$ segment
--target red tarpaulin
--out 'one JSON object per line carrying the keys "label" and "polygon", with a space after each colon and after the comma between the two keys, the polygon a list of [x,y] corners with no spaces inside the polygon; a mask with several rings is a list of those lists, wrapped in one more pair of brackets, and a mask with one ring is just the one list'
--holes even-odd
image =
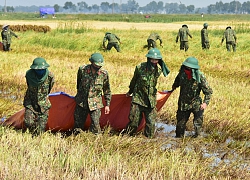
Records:
{"label": "red tarpaulin", "polygon": [[[73,96],[69,96],[69,95],[62,92],[50,94],[49,98],[52,105],[49,111],[49,116],[47,126],[47,130],[50,130],[54,132],[59,131],[66,131],[72,129],[74,124],[74,111],[76,104]],[[128,97],[124,94],[113,94],[110,107],[110,114],[104,114],[104,108],[102,108],[102,114],[100,120],[100,124],[101,128],[108,126],[117,131],[120,131],[125,128],[129,121],[128,119],[132,97]],[[22,129],[26,127],[24,127],[24,115],[25,109],[22,109],[4,121],[2,125],[12,126],[18,129]],[[172,92],[157,92],[157,110],[159,111],[165,103]],[[85,129],[88,129],[90,125],[90,116],[88,116],[86,122],[84,126]],[[145,125],[145,120],[144,117],[138,129],[138,131],[142,130]]]}

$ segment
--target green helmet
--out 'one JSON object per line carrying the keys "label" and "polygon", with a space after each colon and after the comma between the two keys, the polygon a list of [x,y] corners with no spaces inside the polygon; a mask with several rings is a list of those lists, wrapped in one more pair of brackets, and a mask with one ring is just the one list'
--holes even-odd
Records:
{"label": "green helmet", "polygon": [[208,23],[204,23],[203,25],[204,27],[208,27]]}
{"label": "green helmet", "polygon": [[106,32],[105,35],[106,36],[108,34],[112,34],[110,32]]}
{"label": "green helmet", "polygon": [[103,56],[99,53],[93,53],[89,59],[89,61],[93,63],[98,66],[103,66],[104,64],[104,60]]}
{"label": "green helmet", "polygon": [[148,53],[147,55],[146,53],[146,57],[153,59],[162,59],[162,56],[159,50],[160,49],[155,48],[153,48],[149,50]]}
{"label": "green helmet", "polygon": [[199,69],[200,67],[198,64],[198,60],[194,57],[188,57],[182,64],[182,65],[195,69]]}
{"label": "green helmet", "polygon": [[33,62],[33,64],[29,67],[32,69],[45,69],[49,67],[50,66],[46,61],[45,59],[41,57],[38,57],[34,59]]}

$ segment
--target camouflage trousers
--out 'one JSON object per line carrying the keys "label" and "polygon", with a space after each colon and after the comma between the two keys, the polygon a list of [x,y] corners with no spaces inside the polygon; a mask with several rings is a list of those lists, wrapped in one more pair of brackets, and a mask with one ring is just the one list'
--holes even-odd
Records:
{"label": "camouflage trousers", "polygon": [[231,50],[231,48],[232,46],[233,52],[236,52],[236,43],[234,42],[226,42],[226,46],[227,50],[228,51],[230,52]]}
{"label": "camouflage trousers", "polygon": [[93,111],[88,110],[90,109],[85,109],[78,105],[77,105],[75,109],[74,116],[74,120],[75,120],[74,124],[74,128],[75,130],[80,129],[85,130],[83,129],[87,129],[84,127],[88,114],[90,114],[91,124],[89,129],[91,133],[97,134],[101,133],[100,123],[101,109],[97,109]]}
{"label": "camouflage trousers", "polygon": [[27,128],[33,133],[36,134],[40,134],[46,131],[46,126],[48,119],[48,115],[49,109],[42,113],[42,112],[32,110],[26,107],[25,110],[24,119],[24,123]]}
{"label": "camouflage trousers", "polygon": [[193,113],[194,117],[193,122],[195,133],[196,136],[200,135],[201,130],[203,122],[203,116],[204,110],[195,111],[193,110],[184,111],[178,110],[177,112],[176,119],[177,117],[176,133],[176,137],[183,137],[185,133],[186,125],[186,124],[188,121],[191,113]]}
{"label": "camouflage trousers", "polygon": [[107,49],[108,51],[111,50],[112,47],[114,47],[118,53],[119,51],[120,53],[120,47],[118,43],[116,42],[112,43],[108,43],[107,45]]}
{"label": "camouflage trousers", "polygon": [[186,52],[189,48],[189,44],[188,41],[180,41],[180,50],[185,50]]}
{"label": "camouflage trousers", "polygon": [[156,42],[154,40],[150,39],[148,39],[147,41],[148,47],[148,51],[152,46],[152,48],[156,48],[157,46],[156,47]]}
{"label": "camouflage trousers", "polygon": [[203,42],[202,45],[202,49],[205,50],[210,48],[210,43],[208,42]]}
{"label": "camouflage trousers", "polygon": [[132,102],[131,107],[129,117],[130,122],[128,124],[126,128],[126,132],[132,136],[136,134],[137,129],[141,122],[144,114],[145,119],[146,121],[146,125],[144,131],[144,135],[147,137],[152,138],[154,137],[155,129],[155,121],[157,114],[156,108],[150,108],[144,107],[140,105],[133,103]]}

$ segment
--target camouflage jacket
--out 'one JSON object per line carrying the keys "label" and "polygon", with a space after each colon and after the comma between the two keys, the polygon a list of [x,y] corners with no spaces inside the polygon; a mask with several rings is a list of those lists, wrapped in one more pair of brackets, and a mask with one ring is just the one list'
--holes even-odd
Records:
{"label": "camouflage jacket", "polygon": [[[201,104],[204,102],[208,105],[210,101],[211,96],[213,92],[206,79],[204,74],[200,72],[200,83],[199,83],[193,79],[187,79],[187,76],[184,71],[180,71],[176,77],[173,86],[176,87],[180,87],[180,93],[178,103],[178,109],[182,111],[193,109],[197,111],[199,110]],[[203,102],[201,97],[200,94],[201,90],[205,96]]]}
{"label": "camouflage jacket", "polygon": [[132,101],[135,103],[145,107],[154,108],[156,105],[156,98],[157,88],[156,90],[157,81],[159,77],[162,72],[161,68],[157,66],[156,68],[148,67],[148,62],[144,62],[139,65],[136,66],[133,77],[130,83],[129,88],[129,93],[132,94],[133,92]]}
{"label": "camouflage jacket", "polygon": [[103,40],[103,44],[105,44],[105,43],[108,39],[108,43],[116,43],[120,41],[120,38],[114,34],[109,33],[109,34],[106,35]]}
{"label": "camouflage jacket", "polygon": [[49,96],[48,96],[54,84],[54,74],[51,72],[49,72],[49,74],[46,80],[42,84],[37,87],[33,87],[31,86],[27,83],[28,88],[27,88],[23,103],[24,107],[28,108],[35,112],[39,111],[43,112],[51,108],[51,104],[49,100]]}
{"label": "camouflage jacket", "polygon": [[231,29],[226,29],[228,30],[225,30],[223,35],[222,40],[221,42],[225,41],[223,40],[226,39],[226,42],[236,42],[237,39],[235,31]]}
{"label": "camouflage jacket", "polygon": [[201,43],[208,43],[209,41],[208,34],[208,30],[205,28],[204,27],[201,31]]}
{"label": "camouflage jacket", "polygon": [[192,35],[190,33],[188,28],[184,27],[183,27],[179,29],[176,39],[176,42],[178,42],[179,37],[180,39],[180,41],[188,41],[188,35],[191,39],[192,37]]}
{"label": "camouflage jacket", "polygon": [[149,37],[148,36],[148,41],[150,39],[155,41],[159,39],[160,43],[162,43],[162,40],[160,36],[156,33],[151,33]]}
{"label": "camouflage jacket", "polygon": [[14,36],[17,38],[18,37],[12,30],[8,29],[9,30],[2,30],[1,34],[2,38],[2,42],[4,43],[11,44],[11,37]]}
{"label": "camouflage jacket", "polygon": [[102,68],[98,70],[94,75],[91,70],[91,66],[90,64],[88,65],[84,65],[79,67],[77,75],[77,93],[75,97],[76,103],[85,109],[89,109],[91,111],[102,108],[103,107],[102,96],[102,91],[103,93],[106,106],[110,106],[111,98],[111,93],[109,79],[108,72]]}

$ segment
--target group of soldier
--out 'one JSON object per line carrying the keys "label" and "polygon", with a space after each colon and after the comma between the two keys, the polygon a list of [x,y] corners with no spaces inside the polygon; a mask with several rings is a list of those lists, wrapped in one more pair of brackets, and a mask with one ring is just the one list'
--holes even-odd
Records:
{"label": "group of soldier", "polygon": [[[185,50],[186,52],[189,48],[189,42],[188,38],[190,37],[191,38],[193,37],[190,32],[188,28],[188,25],[184,24],[183,24],[181,28],[180,28],[176,37],[176,42],[177,44],[179,40],[180,42],[180,50]],[[227,51],[231,52],[231,46],[234,52],[236,52],[237,37],[235,31],[230,27],[232,26],[228,26],[224,32],[223,35],[221,42],[221,45],[226,39],[226,45]],[[208,34],[208,23],[204,23],[203,26],[203,28],[201,30],[201,42],[202,48],[203,50],[207,50],[210,48],[210,44]],[[161,47],[163,42],[160,36],[156,33],[151,33],[147,40],[148,44],[148,49],[152,47],[154,48],[158,46],[156,46],[156,41],[159,39]]]}
{"label": "group of soldier", "polygon": [[[132,95],[131,106],[129,116],[129,122],[123,132],[132,136],[137,133],[137,129],[144,115],[146,121],[146,125],[144,129],[144,135],[149,138],[153,138],[155,131],[155,121],[157,114],[156,104],[157,84],[158,79],[162,73],[165,77],[171,72],[163,60],[162,55],[155,42],[158,38],[160,41],[160,45],[162,45],[162,40],[158,34],[151,34],[147,40],[148,46],[148,52],[146,55],[147,61],[141,63],[135,67],[134,74],[130,82],[128,91],[126,94],[127,97]],[[101,115],[101,108],[105,109],[104,114],[110,114],[110,104],[112,98],[108,71],[103,68],[104,64],[104,59],[102,54],[98,53],[94,53],[89,58],[90,64],[80,66],[77,73],[77,92],[75,97],[76,105],[74,116],[74,127],[72,130],[73,133],[78,134],[83,130],[88,114],[90,114],[91,124],[89,130],[95,134],[100,134],[101,130],[99,122]],[[180,93],[178,103],[176,133],[176,138],[185,137],[186,124],[191,114],[194,114],[193,124],[194,126],[194,132],[193,137],[197,137],[201,135],[203,120],[203,113],[210,101],[211,96],[213,92],[206,79],[205,75],[199,70],[200,68],[198,61],[195,57],[188,57],[181,65],[179,72],[174,81],[172,87],[172,92],[180,86]],[[53,73],[48,70],[49,65],[43,57],[36,57],[25,76],[26,78],[27,88],[24,99],[23,104],[25,108],[24,124],[32,133],[37,134],[43,133],[46,129],[46,125],[48,120],[49,110],[51,106],[48,96],[55,82]],[[106,49],[105,43],[108,39],[107,51],[113,47],[120,53],[118,42],[120,43],[120,38],[112,33],[107,32],[103,40],[103,45]],[[183,25],[176,38],[176,43],[180,37],[180,49],[188,50],[188,42],[185,36],[191,36],[188,29],[187,25]],[[209,41],[205,37],[202,46],[205,49],[209,49]],[[207,35],[206,29],[208,25],[205,22],[204,29],[200,33]],[[200,95],[202,90],[204,97],[203,100]],[[8,31],[5,26],[3,31]],[[104,98],[104,104],[102,100],[102,95]],[[8,45],[5,49],[10,47]]]}
{"label": "group of soldier", "polygon": [[[192,36],[188,28],[188,25],[184,24],[183,24],[181,28],[180,28],[176,37],[176,42],[177,44],[179,40],[180,42],[180,50],[185,50],[186,52],[189,48],[189,46],[188,37],[192,38]],[[103,40],[103,48],[108,51],[112,49],[113,46],[115,48],[117,52],[121,52],[119,44],[121,44],[120,38],[115,34],[108,32],[106,32],[104,37]],[[224,32],[221,42],[221,45],[226,38],[226,45],[227,51],[231,51],[231,46],[233,50],[235,53],[236,49],[237,39],[235,31],[230,27],[232,26],[228,26]],[[2,26],[2,32],[1,32],[3,48],[4,51],[10,51],[11,41],[12,36],[19,38],[9,27],[10,26],[6,24]],[[210,48],[210,44],[208,34],[208,23],[204,23],[201,32],[201,41],[202,49],[205,50]],[[159,34],[154,32],[155,33],[151,33],[147,39],[147,43],[148,51],[152,46],[152,48],[156,48],[157,47],[156,42],[158,39],[160,42],[160,46],[164,47],[163,46],[163,42]],[[108,41],[107,48],[105,44],[107,40]]]}
{"label": "group of soldier", "polygon": [[[101,108],[105,109],[104,113],[108,114],[111,112],[109,107],[112,98],[108,71],[103,68],[104,64],[104,59],[101,53],[93,53],[89,59],[90,64],[80,66],[77,73],[77,92],[75,97],[76,105],[74,116],[74,127],[71,131],[76,135],[83,130],[88,114],[90,114],[91,124],[89,130],[95,134],[101,134],[100,122],[101,112]],[[141,63],[135,67],[134,74],[129,85],[129,89],[126,95],[127,97],[132,94],[131,106],[129,116],[129,122],[123,132],[132,136],[136,135],[138,127],[142,120],[143,113],[146,121],[146,125],[144,129],[144,135],[149,138],[153,138],[155,133],[155,122],[157,114],[156,103],[156,95],[157,91],[156,87],[158,79],[162,73],[166,77],[170,72],[167,66],[164,62],[160,51],[156,48],[151,48],[146,55],[147,61]],[[192,112],[194,115],[193,123],[195,132],[192,137],[197,137],[201,135],[203,120],[203,114],[205,109],[209,103],[211,96],[213,92],[206,79],[204,74],[199,69],[198,60],[194,57],[188,57],[182,64],[172,86],[173,91],[180,86],[180,93],[178,103],[176,133],[176,138],[180,138],[185,137],[186,124]],[[43,57],[36,57],[26,74],[27,88],[23,104],[25,108],[24,123],[27,128],[34,134],[42,134],[45,130],[51,105],[48,96],[54,84],[54,74],[48,70],[49,65]],[[205,96],[203,100],[200,95],[201,90]],[[103,105],[102,96],[104,97],[104,103]]]}

